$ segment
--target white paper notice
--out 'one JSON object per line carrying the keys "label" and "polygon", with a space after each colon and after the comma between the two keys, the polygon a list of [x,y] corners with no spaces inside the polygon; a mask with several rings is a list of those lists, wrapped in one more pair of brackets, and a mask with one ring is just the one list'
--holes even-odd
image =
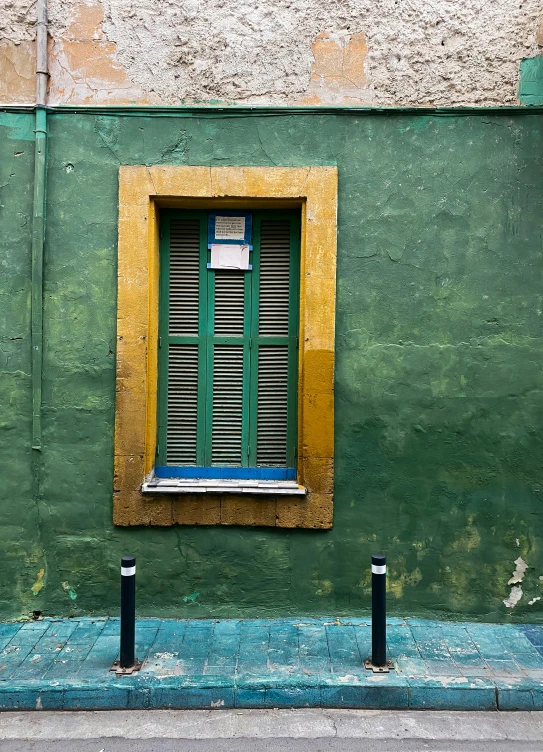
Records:
{"label": "white paper notice", "polygon": [[249,269],[249,245],[216,244],[211,244],[211,257],[210,268],[215,269],[232,269],[245,270]]}
{"label": "white paper notice", "polygon": [[243,241],[245,238],[245,217],[241,216],[216,216],[215,221],[215,239],[220,240],[239,240]]}

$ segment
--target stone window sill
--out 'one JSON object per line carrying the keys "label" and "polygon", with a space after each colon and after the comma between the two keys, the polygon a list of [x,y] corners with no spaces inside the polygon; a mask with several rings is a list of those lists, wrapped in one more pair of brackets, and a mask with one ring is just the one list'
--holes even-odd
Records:
{"label": "stone window sill", "polygon": [[227,493],[240,494],[248,494],[302,496],[306,496],[306,489],[295,481],[254,480],[206,479],[152,478],[142,484],[141,490],[143,494],[189,494],[202,493],[223,494]]}

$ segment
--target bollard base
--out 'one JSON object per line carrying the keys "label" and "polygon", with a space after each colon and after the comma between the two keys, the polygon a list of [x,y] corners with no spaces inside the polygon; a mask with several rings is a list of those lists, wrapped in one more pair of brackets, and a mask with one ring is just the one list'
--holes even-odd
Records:
{"label": "bollard base", "polygon": [[375,673],[387,673],[394,669],[394,665],[392,661],[387,661],[386,665],[382,666],[377,666],[372,663],[372,658],[364,660],[364,666],[367,670],[371,670]]}
{"label": "bollard base", "polygon": [[114,671],[118,677],[119,676],[130,675],[138,671],[142,668],[143,663],[135,659],[134,663],[131,667],[121,668],[120,665],[120,661],[116,660],[108,671]]}

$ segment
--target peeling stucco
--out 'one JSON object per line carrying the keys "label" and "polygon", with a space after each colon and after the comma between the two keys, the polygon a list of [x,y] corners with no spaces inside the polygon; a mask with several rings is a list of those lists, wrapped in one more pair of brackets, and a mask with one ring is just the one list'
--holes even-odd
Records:
{"label": "peeling stucco", "polygon": [[26,40],[16,44],[8,40],[2,40],[0,44],[0,102],[7,104],[12,103],[33,101],[36,86],[35,79],[35,42]]}
{"label": "peeling stucco", "polygon": [[521,586],[513,586],[511,590],[509,597],[503,601],[504,605],[508,608],[512,608],[517,605],[522,597],[523,593]]}
{"label": "peeling stucco", "polygon": [[[523,593],[522,586],[515,584],[523,581],[528,565],[520,556],[515,561],[515,569],[511,577],[506,584],[513,586],[508,597],[502,601],[507,608],[512,608],[516,606],[522,597]],[[533,605],[534,600],[528,604]]]}
{"label": "peeling stucco", "polygon": [[[258,104],[292,104],[455,105],[496,105],[517,103],[520,60],[541,54],[543,44],[541,30],[543,12],[539,0],[446,1],[349,0],[322,3],[315,0],[279,0],[271,5],[262,1],[242,4],[227,0],[49,0],[51,43],[51,103],[100,102],[171,104],[218,101]],[[34,39],[34,6],[31,0],[7,0],[0,23],[0,39],[17,45]]]}
{"label": "peeling stucco", "polygon": [[97,2],[89,5],[72,4],[66,8],[65,23],[60,34],[53,34],[50,45],[50,74],[49,101],[67,103],[105,103],[105,102],[146,104],[149,100],[140,87],[133,84],[126,70],[117,60],[115,44],[107,39],[102,29],[103,17],[103,7]]}
{"label": "peeling stucco", "polygon": [[528,564],[520,557],[514,561],[516,567],[511,578],[509,579],[507,584],[514,584],[522,582],[524,578],[525,573],[528,568]]}
{"label": "peeling stucco", "polygon": [[3,0],[2,5],[2,12],[0,15],[0,39],[9,39],[15,44],[34,39],[35,35],[34,25],[35,21],[35,0]]}
{"label": "peeling stucco", "polygon": [[322,32],[318,34],[312,46],[313,62],[311,68],[311,78],[304,97],[301,101],[302,104],[362,104],[371,96],[365,70],[367,51],[366,37],[363,33],[348,34],[344,31],[339,33]]}

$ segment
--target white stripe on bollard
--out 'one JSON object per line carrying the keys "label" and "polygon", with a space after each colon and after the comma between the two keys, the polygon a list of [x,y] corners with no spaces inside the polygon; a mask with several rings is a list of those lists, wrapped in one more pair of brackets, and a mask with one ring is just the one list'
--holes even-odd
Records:
{"label": "white stripe on bollard", "polygon": [[386,565],[380,566],[372,564],[372,573],[377,574],[386,574]]}
{"label": "white stripe on bollard", "polygon": [[136,567],[134,566],[132,567],[121,567],[121,576],[130,576],[135,575],[136,571]]}

